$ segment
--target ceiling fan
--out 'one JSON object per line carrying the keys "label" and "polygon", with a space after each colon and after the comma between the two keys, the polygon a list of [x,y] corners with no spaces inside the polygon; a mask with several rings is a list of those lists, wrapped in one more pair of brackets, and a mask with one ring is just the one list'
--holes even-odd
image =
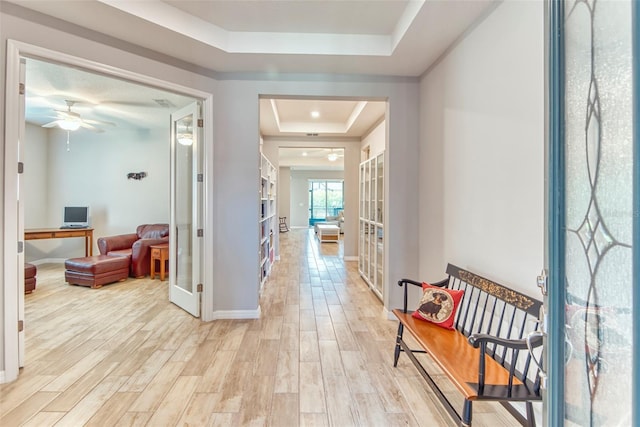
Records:
{"label": "ceiling fan", "polygon": [[323,150],[328,151],[327,158],[329,161],[333,162],[340,158],[344,157],[344,150],[342,149],[325,149]]}
{"label": "ceiling fan", "polygon": [[115,126],[115,123],[106,121],[83,119],[80,114],[70,110],[77,101],[65,100],[67,106],[67,110],[53,110],[57,113],[54,121],[41,125],[45,128],[51,128],[57,126],[62,129],[68,131],[73,131],[77,130],[81,127],[100,133],[104,132],[104,129],[96,126],[97,125]]}

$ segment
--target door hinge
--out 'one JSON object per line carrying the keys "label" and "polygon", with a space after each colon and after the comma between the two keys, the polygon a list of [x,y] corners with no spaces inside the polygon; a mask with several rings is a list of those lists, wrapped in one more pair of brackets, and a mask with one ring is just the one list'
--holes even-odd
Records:
{"label": "door hinge", "polygon": [[199,283],[198,285],[197,283],[197,292],[202,292],[203,290],[203,284]]}
{"label": "door hinge", "polygon": [[199,228],[201,229],[197,229],[197,237],[203,237],[203,229]]}
{"label": "door hinge", "polygon": [[24,171],[24,166],[23,162],[18,162],[18,174],[22,174]]}
{"label": "door hinge", "polygon": [[203,119],[198,119],[197,122],[197,127],[202,128],[203,126]]}
{"label": "door hinge", "polygon": [[543,296],[547,296],[548,292],[548,278],[547,274],[546,269],[542,269],[541,275],[537,276],[537,285],[540,289]]}
{"label": "door hinge", "polygon": [[23,252],[24,250],[24,242],[22,241],[18,241],[18,246],[17,251],[19,254]]}
{"label": "door hinge", "polygon": [[19,320],[18,323],[18,332],[22,332],[24,329],[24,322],[23,320]]}
{"label": "door hinge", "polygon": [[203,175],[204,174],[201,173],[197,174],[197,182],[203,182]]}
{"label": "door hinge", "polygon": [[24,95],[25,93],[25,84],[23,83],[19,83],[19,93],[20,95]]}

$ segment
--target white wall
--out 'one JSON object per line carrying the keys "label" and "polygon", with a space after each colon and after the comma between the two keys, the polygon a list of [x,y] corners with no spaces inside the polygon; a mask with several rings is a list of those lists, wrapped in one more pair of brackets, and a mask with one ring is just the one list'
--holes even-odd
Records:
{"label": "white wall", "polygon": [[[82,130],[70,133],[70,152],[66,147],[67,132],[55,129],[42,132],[38,126],[27,125],[24,161],[27,171],[36,172],[31,165],[38,166],[37,178],[25,182],[25,228],[58,227],[62,224],[63,206],[90,206],[91,224],[94,229],[94,254],[98,252],[95,242],[100,236],[135,232],[137,226],[146,223],[169,223],[169,137],[168,112],[157,112],[167,115],[167,127],[148,131],[111,129],[104,133],[95,133]],[[84,239],[55,239],[53,240],[27,241],[25,247],[25,260],[30,261],[71,258],[84,255]],[[127,179],[127,172],[147,172],[147,177],[141,180]],[[36,217],[30,212],[40,212]]]}
{"label": "white wall", "polygon": [[419,200],[420,230],[420,275],[425,281],[443,278],[447,261],[456,264],[540,298],[534,279],[544,264],[544,185],[545,175],[544,140],[544,65],[543,2],[504,2],[422,78],[420,88],[420,196]]}
{"label": "white wall", "polygon": [[290,174],[291,176],[291,192],[290,197],[291,205],[290,209],[291,215],[291,226],[298,227],[309,227],[309,180],[344,180],[344,171],[316,171],[292,170]]}
{"label": "white wall", "polygon": [[383,152],[384,152],[386,144],[386,123],[383,119],[383,121],[374,127],[363,139],[361,145],[361,149],[364,150],[368,147],[369,149],[369,158],[373,158]]}
{"label": "white wall", "polygon": [[47,182],[49,178],[49,149],[48,136],[50,131],[39,126],[26,124],[23,158],[25,164],[25,168],[22,177],[22,184],[24,191],[24,222],[26,228],[45,227],[47,223],[48,210],[46,208],[49,202],[49,193],[47,189]]}

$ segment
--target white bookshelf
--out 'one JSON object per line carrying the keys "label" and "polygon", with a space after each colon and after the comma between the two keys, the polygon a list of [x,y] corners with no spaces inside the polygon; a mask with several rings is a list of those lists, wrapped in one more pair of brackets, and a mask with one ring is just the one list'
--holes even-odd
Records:
{"label": "white bookshelf", "polygon": [[258,275],[261,289],[269,274],[275,259],[274,234],[278,229],[278,221],[276,215],[277,206],[276,202],[277,176],[277,172],[275,168],[261,152],[260,168],[259,199],[259,264]]}
{"label": "white bookshelf", "polygon": [[359,179],[359,246],[358,267],[360,275],[379,298],[383,299],[384,280],[384,152],[377,156],[367,160],[360,164]]}

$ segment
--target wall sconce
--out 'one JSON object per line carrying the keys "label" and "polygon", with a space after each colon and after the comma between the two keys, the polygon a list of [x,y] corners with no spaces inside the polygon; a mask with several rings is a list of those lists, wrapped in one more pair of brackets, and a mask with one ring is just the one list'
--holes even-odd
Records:
{"label": "wall sconce", "polygon": [[145,172],[139,172],[137,173],[133,172],[127,174],[127,179],[141,180],[143,178],[147,176],[147,173]]}

